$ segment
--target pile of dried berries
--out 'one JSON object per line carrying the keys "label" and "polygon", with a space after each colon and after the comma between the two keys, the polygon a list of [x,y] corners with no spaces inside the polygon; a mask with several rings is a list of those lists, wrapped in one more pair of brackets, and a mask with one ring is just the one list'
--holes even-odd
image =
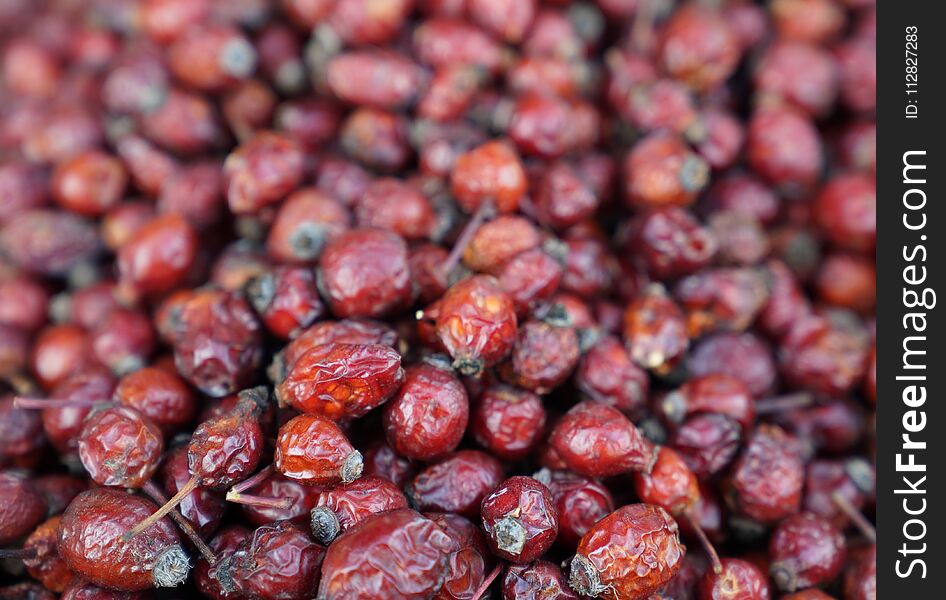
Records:
{"label": "pile of dried berries", "polygon": [[873,423],[875,396],[875,0],[11,0],[0,3],[0,550],[0,599],[88,599],[208,597],[217,600],[499,599],[725,600],[875,599]]}

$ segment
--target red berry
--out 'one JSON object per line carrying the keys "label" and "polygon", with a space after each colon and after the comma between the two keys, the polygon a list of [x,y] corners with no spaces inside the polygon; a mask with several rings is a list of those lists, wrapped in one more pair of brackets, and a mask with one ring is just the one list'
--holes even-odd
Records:
{"label": "red berry", "polygon": [[397,486],[386,480],[376,477],[366,476],[351,482],[342,484],[321,493],[311,511],[310,521],[313,535],[320,543],[328,545],[339,535],[347,531],[372,515],[408,507],[407,499]]}
{"label": "red berry", "polygon": [[843,567],[846,555],[844,535],[826,520],[811,513],[804,512],[787,518],[778,525],[770,541],[770,555],[772,560],[770,572],[775,585],[782,591],[789,592],[831,581],[838,575]]}
{"label": "red berry", "polygon": [[126,406],[104,408],[93,413],[86,419],[78,444],[79,455],[83,465],[93,481],[99,485],[129,488],[138,488],[151,479],[156,470],[164,448],[162,433],[156,424],[136,409]]}
{"label": "red berry", "polygon": [[654,459],[652,447],[635,426],[621,413],[613,408],[590,401],[584,401],[574,406],[558,423],[550,434],[549,440],[558,455],[573,472],[590,477],[602,477],[648,469]]}
{"label": "red berry", "polygon": [[490,547],[494,553],[503,558],[520,564],[529,563],[545,553],[553,544],[558,533],[558,519],[554,501],[548,488],[531,477],[516,476],[506,480],[495,490],[483,499],[481,513],[482,522]]}
{"label": "red berry", "polygon": [[504,386],[492,386],[481,394],[477,400],[473,411],[471,429],[474,437],[479,444],[501,459],[512,461],[524,458],[530,454],[541,441],[546,420],[546,412],[541,399],[536,395],[528,391]]}
{"label": "red berry", "polygon": [[285,476],[308,485],[325,485],[353,481],[361,475],[363,468],[363,460],[361,454],[351,446],[344,433],[336,423],[316,415],[302,414],[288,421],[280,429],[276,444],[275,465],[276,469]]}
{"label": "red berry", "polygon": [[505,477],[502,466],[497,459],[488,454],[473,450],[460,450],[432,464],[416,475],[405,491],[415,506],[423,511],[454,512],[471,518],[479,516],[481,500],[498,486]]}
{"label": "red berry", "polygon": [[739,513],[763,523],[771,523],[796,513],[800,509],[802,488],[804,481],[804,466],[796,440],[777,427],[769,425],[761,425],[749,436],[743,451],[733,467],[729,483],[731,504]]}

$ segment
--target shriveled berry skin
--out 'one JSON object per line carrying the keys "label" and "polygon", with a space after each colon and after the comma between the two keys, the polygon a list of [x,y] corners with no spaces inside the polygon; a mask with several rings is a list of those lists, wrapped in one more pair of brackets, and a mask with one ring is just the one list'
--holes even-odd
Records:
{"label": "shriveled berry skin", "polygon": [[485,368],[496,364],[508,355],[515,342],[517,323],[514,305],[509,296],[498,287],[496,280],[488,276],[472,276],[452,286],[445,294],[439,303],[439,311],[436,321],[437,336],[454,360],[454,365],[462,374],[477,375]]}
{"label": "shriveled berry skin", "polygon": [[578,596],[569,586],[561,569],[553,563],[543,560],[538,560],[530,564],[510,564],[506,569],[502,582],[502,600],[518,600],[528,598],[541,598],[545,600],[578,600]]}
{"label": "shriveled berry skin", "polygon": [[261,526],[277,521],[293,521],[302,526],[308,525],[310,511],[314,507],[319,495],[323,490],[323,486],[317,485],[306,485],[296,480],[288,478],[276,472],[250,489],[250,494],[264,498],[283,499],[290,499],[290,504],[288,508],[247,504],[240,505],[241,512],[249,522],[256,526]]}
{"label": "shriveled berry skin", "polygon": [[697,414],[710,413],[725,415],[736,421],[745,429],[750,428],[755,420],[755,401],[748,388],[742,380],[730,375],[718,373],[712,373],[707,375],[693,377],[682,386],[666,395],[659,405],[660,412],[672,423],[679,423],[689,417]]}
{"label": "shriveled berry skin", "polygon": [[224,415],[207,419],[197,426],[188,445],[188,469],[200,486],[219,489],[229,487],[245,478],[256,469],[261,459],[264,445],[264,437],[258,418],[261,408],[252,397],[248,397],[241,393],[241,397],[234,409]]}
{"label": "shriveled berry skin", "polygon": [[663,30],[658,54],[662,67],[674,77],[686,83],[697,91],[706,91],[724,82],[735,69],[741,55],[738,38],[721,12],[696,5],[689,5],[675,12]]}
{"label": "shriveled berry skin", "polygon": [[441,588],[447,571],[452,539],[432,521],[409,509],[402,509],[371,516],[341,536],[328,548],[323,565],[318,597],[327,600],[369,600],[381,597],[393,600],[423,598],[432,598]]}
{"label": "shriveled berry skin", "polygon": [[334,343],[368,345],[381,344],[394,347],[398,340],[398,334],[387,324],[366,319],[353,318],[336,321],[320,321],[302,332],[288,344],[278,356],[276,362],[281,363],[274,379],[278,382],[285,378],[285,374],[303,354],[320,345]]}
{"label": "shriveled berry skin", "polygon": [[808,118],[790,108],[769,108],[760,110],[749,121],[747,136],[747,158],[750,165],[758,174],[778,188],[793,191],[809,189],[819,178],[824,157],[820,139],[814,126]]}
{"label": "shriveled berry skin", "polygon": [[489,388],[480,395],[473,410],[471,429],[473,436],[479,444],[501,459],[511,461],[519,460],[529,455],[541,441],[546,421],[546,412],[540,397],[531,392],[511,387],[495,385]]}
{"label": "shriveled berry skin", "polygon": [[298,267],[278,267],[251,280],[246,289],[248,298],[269,332],[283,339],[291,339],[312,324],[326,312],[318,291],[315,274],[309,269]]}
{"label": "shriveled berry skin", "polygon": [[121,377],[115,390],[114,399],[119,403],[136,409],[148,417],[165,433],[173,433],[181,430],[193,420],[197,410],[196,401],[193,393],[183,380],[174,373],[157,367],[145,367]]}
{"label": "shriveled berry skin", "polygon": [[632,504],[620,508],[594,525],[579,543],[576,555],[572,560],[569,583],[579,594],[612,600],[631,598],[645,598],[657,591],[680,570],[686,549],[680,542],[677,523],[663,508],[646,504]]}
{"label": "shriveled berry skin", "polygon": [[715,413],[706,413],[691,417],[682,423],[674,432],[669,443],[692,471],[701,479],[717,474],[730,464],[738,452],[742,438],[742,427],[734,420],[724,415]]}
{"label": "shriveled berry skin", "polygon": [[780,360],[782,373],[792,384],[831,396],[843,395],[858,384],[866,372],[870,345],[865,331],[839,323],[835,323],[824,317],[812,316],[794,323],[780,345]]}
{"label": "shriveled berry skin", "polygon": [[657,449],[655,462],[650,470],[633,473],[634,485],[638,498],[643,502],[660,506],[674,515],[682,515],[691,509],[699,499],[700,494],[696,477],[679,454],[669,447],[662,446]]}
{"label": "shriveled berry skin", "polygon": [[490,141],[458,157],[450,178],[452,192],[459,206],[468,213],[475,213],[484,202],[489,202],[495,210],[501,213],[515,212],[528,187],[527,177],[519,157],[507,143],[500,141]]}
{"label": "shriveled berry skin", "polygon": [[624,415],[614,408],[590,401],[584,401],[574,406],[556,425],[549,438],[551,445],[571,471],[589,477],[605,477],[649,468],[654,458],[652,446]]}
{"label": "shriveled berry skin", "polygon": [[[49,408],[42,410],[43,428],[49,441],[58,452],[77,458],[78,439],[82,429],[84,420],[91,411],[90,407],[77,406],[73,407]],[[111,396],[115,383],[110,371],[100,367],[95,367],[73,375],[64,381],[53,390],[52,398],[60,400],[85,399],[106,399]]]}
{"label": "shriveled berry skin", "polygon": [[58,554],[58,533],[61,517],[57,515],[39,525],[30,535],[24,543],[24,551],[32,551],[34,555],[23,559],[23,563],[30,575],[35,579],[41,582],[46,589],[55,592],[60,593],[70,585],[76,578],[72,572]]}
{"label": "shriveled berry skin", "polygon": [[877,564],[875,543],[868,547],[852,552],[852,559],[844,577],[844,588],[845,598],[851,600],[869,600],[876,597],[876,570]]}
{"label": "shriveled berry skin", "polygon": [[874,179],[868,175],[850,173],[838,175],[828,181],[815,200],[813,215],[816,223],[825,236],[834,244],[841,248],[859,251],[872,251],[876,242],[876,185]]}
{"label": "shriveled berry skin", "polygon": [[230,560],[230,565],[218,565],[217,574],[231,580],[236,590],[244,596],[266,600],[303,600],[313,597],[319,581],[319,569],[325,555],[325,549],[312,541],[302,528],[288,521],[280,521],[257,529],[236,548]]}
{"label": "shriveled berry skin", "polygon": [[731,333],[727,332],[710,335],[704,338],[694,347],[687,360],[687,366],[692,377],[701,377],[706,375],[719,373],[733,376],[742,380],[756,398],[761,397],[774,390],[777,374],[775,362],[768,344],[753,333]]}
{"label": "shriveled berry skin", "polygon": [[461,450],[431,465],[419,473],[404,491],[417,508],[424,511],[453,512],[472,518],[479,517],[481,500],[499,485],[505,477],[502,466],[497,459],[483,452],[472,450]]}
{"label": "shriveled berry skin", "polygon": [[134,237],[120,247],[118,254],[119,279],[141,293],[159,293],[167,291],[180,284],[193,264],[196,256],[198,243],[197,235],[192,225],[179,215],[173,213],[154,218],[135,233]]}
{"label": "shriveled berry skin", "polygon": [[306,265],[314,263],[319,257],[327,244],[351,227],[352,217],[347,207],[340,201],[320,189],[310,188],[303,188],[291,193],[280,206],[274,218],[266,243],[267,252],[270,257],[282,263]]}
{"label": "shriveled berry skin", "polygon": [[430,201],[422,192],[409,182],[405,182],[395,178],[381,178],[371,183],[355,207],[355,216],[357,224],[361,227],[373,227],[391,231],[407,240],[422,240],[431,238],[437,225],[437,217]]}
{"label": "shriveled berry skin", "polygon": [[689,337],[686,330],[685,317],[678,305],[666,293],[662,287],[650,287],[628,306],[624,313],[623,326],[623,334],[629,355],[636,364],[643,368],[661,373],[668,372],[677,364],[689,346]]}
{"label": "shriveled berry skin", "polygon": [[39,492],[28,479],[9,472],[0,472],[0,534],[0,543],[5,545],[14,543],[31,531],[46,516],[47,508],[46,504]]}
{"label": "shriveled berry skin", "polygon": [[628,232],[627,249],[633,253],[650,275],[661,280],[675,278],[692,273],[709,264],[717,252],[719,245],[711,230],[700,223],[688,212],[678,207],[670,207],[651,211],[631,222]]}
{"label": "shriveled berry skin", "polygon": [[92,413],[86,420],[78,444],[79,457],[92,480],[100,485],[130,488],[137,488],[149,481],[157,469],[164,447],[162,432],[155,423],[136,409],[125,406],[105,408]]}
{"label": "shriveled berry skin", "polygon": [[6,221],[0,231],[0,247],[13,263],[25,270],[44,275],[57,276],[66,274],[76,265],[94,256],[101,246],[93,226],[83,218],[68,212],[43,209],[35,209],[18,213]]}
{"label": "shriveled berry skin", "polygon": [[690,150],[680,137],[658,131],[643,139],[634,146],[626,158],[624,166],[627,177],[624,193],[625,201],[632,207],[643,209],[653,209],[670,206],[684,207],[690,205],[708,182],[709,168],[705,160]]}
{"label": "shriveled berry skin", "polygon": [[413,477],[417,466],[409,460],[398,455],[384,440],[376,442],[364,452],[364,475],[381,477],[390,481],[402,489]]}
{"label": "shriveled berry skin", "polygon": [[0,465],[5,465],[10,461],[29,456],[41,448],[46,442],[40,411],[23,409],[14,406],[14,400],[12,396],[0,397]]}
{"label": "shriveled berry skin", "polygon": [[[217,491],[203,487],[199,487],[182,499],[177,508],[192,524],[202,535],[210,535],[218,526],[225,513],[226,505],[223,494]],[[183,446],[167,451],[158,473],[165,492],[169,497],[174,495],[187,483],[191,476],[188,466],[188,448]]]}
{"label": "shriveled berry skin", "polygon": [[558,518],[554,499],[546,486],[531,477],[515,476],[506,480],[495,490],[482,500],[481,517],[489,546],[494,553],[507,560],[521,564],[528,563],[543,555],[553,544],[558,534]]}
{"label": "shriveled berry skin", "polygon": [[[243,541],[249,538],[253,532],[249,529],[239,525],[233,525],[220,530],[207,544],[217,557],[218,565],[226,566],[232,563],[230,558]],[[202,558],[197,563],[194,570],[194,579],[195,585],[200,593],[215,600],[224,600],[238,597],[239,593],[237,590],[225,591],[217,577],[217,570]],[[231,587],[228,580],[228,589]]]}
{"label": "shriveled berry skin", "polygon": [[[137,591],[133,592],[113,590],[98,586],[94,584],[80,580],[75,580],[64,592],[60,598],[67,600],[147,600],[152,597],[149,591]],[[34,600],[40,600],[39,597]]]}
{"label": "shriveled berry skin", "polygon": [[134,591],[180,584],[186,578],[189,568],[187,557],[179,545],[180,539],[175,526],[165,517],[140,534],[127,541],[123,536],[138,522],[153,514],[158,507],[146,499],[115,489],[99,488],[81,493],[65,511],[60,522],[58,549],[61,557],[78,576],[101,586],[123,591]]}
{"label": "shriveled berry skin", "polygon": [[325,248],[319,260],[319,287],[332,313],[339,317],[379,317],[406,306],[411,299],[411,286],[407,247],[401,237],[386,230],[365,228],[353,230],[340,235]]}
{"label": "shriveled berry skin", "polygon": [[422,363],[409,367],[404,373],[403,383],[395,396],[384,408],[383,425],[386,438],[391,447],[399,454],[410,459],[429,460],[452,451],[459,445],[469,421],[469,403],[466,390],[462,383],[452,371],[444,366],[427,363]]}
{"label": "shriveled berry skin", "polygon": [[503,266],[497,275],[500,287],[511,297],[519,314],[526,314],[542,302],[551,298],[558,289],[562,279],[567,274],[561,260],[546,250],[535,248],[518,255]]}
{"label": "shriveled berry skin", "polygon": [[314,537],[323,544],[328,545],[338,536],[372,515],[393,510],[408,508],[407,499],[398,487],[389,481],[378,477],[366,476],[351,482],[342,484],[321,492],[311,512],[311,524]]}
{"label": "shriveled berry skin", "polygon": [[175,365],[182,376],[207,395],[221,397],[236,391],[248,383],[262,356],[260,326],[253,312],[242,297],[236,294],[214,290],[205,290],[196,293],[182,305],[174,338]]}
{"label": "shriveled berry skin", "polygon": [[769,600],[770,592],[767,578],[756,566],[749,562],[740,559],[730,558],[723,558],[721,562],[722,566],[722,573],[715,573],[711,568],[700,580],[698,586],[698,592],[700,600]]}
{"label": "shriveled berry skin", "polygon": [[238,147],[228,156],[224,165],[228,203],[231,211],[236,214],[254,214],[264,207],[279,201],[298,185],[303,175],[303,151],[292,138],[273,132],[262,131],[258,133],[248,141]]}
{"label": "shriveled berry skin", "polygon": [[540,321],[533,320],[525,323],[518,329],[516,341],[508,364],[503,372],[507,379],[512,383],[540,394],[548,393],[562,383],[571,373],[577,365],[580,355],[578,336],[574,328],[570,326],[556,326]]}
{"label": "shriveled berry skin", "polygon": [[582,357],[575,374],[575,382],[581,392],[591,400],[613,407],[624,413],[633,415],[642,409],[646,403],[649,387],[649,379],[647,373],[633,361],[619,340],[611,335],[597,341]]}
{"label": "shriveled berry skin", "polygon": [[735,510],[744,515],[763,523],[772,523],[798,512],[801,504],[802,487],[804,482],[804,467],[796,439],[787,434],[780,428],[770,425],[761,425],[749,436],[742,453],[735,463],[729,480],[730,492],[728,499]]}
{"label": "shriveled berry skin", "polygon": [[352,481],[361,475],[363,464],[361,454],[353,448],[338,425],[332,421],[316,415],[303,414],[293,418],[280,428],[276,444],[275,463],[276,469],[285,476],[308,485],[326,485]]}
{"label": "shriveled berry skin", "polygon": [[570,550],[577,546],[580,539],[601,519],[614,511],[614,500],[608,488],[595,480],[576,475],[568,471],[551,471],[543,468],[533,476],[549,488],[555,503],[559,524],[559,531],[556,543],[562,547]]}
{"label": "shriveled berry skin", "polygon": [[446,578],[440,591],[434,596],[435,600],[466,600],[474,597],[474,593],[486,578],[492,559],[481,529],[471,521],[459,515],[446,513],[425,513],[424,516],[431,520],[451,538],[451,552],[449,557]]}
{"label": "shriveled berry skin", "polygon": [[297,359],[283,381],[277,386],[276,395],[282,405],[292,407],[302,412],[336,420],[356,418],[363,416],[392,397],[405,379],[400,354],[389,346],[381,344],[355,344],[333,343],[316,346]]}
{"label": "shriveled berry skin", "polygon": [[474,234],[469,244],[464,250],[463,261],[472,270],[485,273],[498,273],[501,267],[520,254],[537,247],[542,243],[541,233],[532,221],[517,215],[499,215],[494,219],[480,226]]}
{"label": "shriveled berry skin", "polygon": [[791,592],[808,587],[830,582],[842,571],[846,556],[846,546],[843,534],[828,521],[811,513],[803,512],[784,519],[776,528],[770,541],[769,551],[771,559],[770,574],[775,584],[781,591]]}

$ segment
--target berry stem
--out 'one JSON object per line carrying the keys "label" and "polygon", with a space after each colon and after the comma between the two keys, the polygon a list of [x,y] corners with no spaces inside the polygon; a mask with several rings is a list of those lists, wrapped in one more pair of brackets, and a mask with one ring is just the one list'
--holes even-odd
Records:
{"label": "berry stem", "polygon": [[494,210],[492,202],[488,201],[483,201],[471,218],[464,227],[452,248],[449,254],[441,266],[441,275],[445,282],[449,280],[449,276],[459,263],[462,256],[466,248],[481,225],[494,214]]}
{"label": "berry stem", "polygon": [[480,600],[487,591],[490,586],[497,577],[501,569],[502,563],[496,565],[490,573],[484,580],[472,595],[472,600]]}
{"label": "berry stem", "polygon": [[22,409],[29,409],[40,410],[50,408],[91,408],[105,403],[107,401],[99,400],[77,399],[59,399],[37,398],[27,398],[19,396],[14,396],[14,407]]}
{"label": "berry stem", "polygon": [[0,549],[0,559],[26,559],[36,557],[36,548],[15,548],[13,549]]}
{"label": "berry stem", "polygon": [[226,493],[226,501],[246,505],[285,510],[291,507],[292,503],[292,499],[288,498],[274,498],[255,495],[238,493],[231,490]]}
{"label": "berry stem", "polygon": [[36,392],[37,388],[36,384],[28,377],[20,373],[13,373],[3,378],[4,380],[17,395],[28,395]]}
{"label": "berry stem", "polygon": [[714,546],[707,536],[705,532],[696,520],[688,512],[685,516],[691,528],[694,532],[708,557],[714,573],[718,574],[722,573],[723,568],[717,552]]}
{"label": "berry stem", "polygon": [[800,408],[805,408],[814,404],[814,397],[811,393],[805,392],[797,392],[799,393],[788,394],[760,400],[756,402],[756,413],[760,415],[778,413],[784,412]]}
{"label": "berry stem", "polygon": [[[190,521],[176,510],[171,510],[169,515],[188,538],[193,542],[195,546],[208,563],[212,566],[216,564],[217,560],[213,552],[196,531]],[[154,501],[162,504],[167,502],[167,497],[152,481],[148,481],[142,487],[142,491]]]}
{"label": "berry stem", "polygon": [[854,524],[860,532],[872,542],[876,544],[876,530],[873,524],[856,508],[850,502],[850,501],[838,492],[833,492],[831,496],[834,503]]}
{"label": "berry stem", "polygon": [[273,474],[275,469],[273,465],[268,465],[255,474],[231,487],[231,488],[227,493],[227,499],[230,500],[231,494],[237,496],[242,492],[250,489],[261,483]]}
{"label": "berry stem", "polygon": [[198,486],[198,480],[196,476],[192,476],[192,478],[185,483],[171,499],[166,502],[153,514],[139,523],[123,536],[124,540],[127,541],[138,535],[147,529],[169,513],[188,495]]}

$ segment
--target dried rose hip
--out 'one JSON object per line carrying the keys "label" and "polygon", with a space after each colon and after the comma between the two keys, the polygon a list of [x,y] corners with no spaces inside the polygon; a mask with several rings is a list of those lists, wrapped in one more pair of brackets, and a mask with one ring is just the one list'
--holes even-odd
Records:
{"label": "dried rose hip", "polygon": [[578,600],[578,596],[568,585],[565,577],[560,568],[553,563],[543,560],[539,560],[527,565],[519,564],[510,564],[507,568],[502,583],[502,600],[514,600],[520,598],[541,598],[549,600]]}
{"label": "dried rose hip", "polygon": [[423,511],[454,512],[471,518],[479,516],[481,500],[499,485],[505,477],[502,466],[497,459],[488,454],[473,450],[460,450],[432,464],[416,475],[411,483],[404,490],[414,506]]}
{"label": "dried rose hip", "polygon": [[320,493],[316,502],[310,513],[310,522],[314,538],[323,544],[328,545],[339,535],[374,514],[408,507],[407,499],[398,487],[386,480],[378,477],[366,476],[351,482],[342,484]]}
{"label": "dried rose hip", "polygon": [[798,512],[801,502],[802,487],[804,482],[804,467],[797,441],[776,426],[762,425],[749,435],[743,451],[733,467],[729,482],[730,493],[728,497],[734,509],[743,515],[764,523],[774,522]]}
{"label": "dried rose hip", "polygon": [[547,486],[553,497],[558,517],[559,529],[556,543],[570,550],[577,546],[578,542],[591,528],[599,520],[614,511],[614,501],[608,488],[595,480],[576,475],[568,471],[553,471],[542,469],[534,475],[535,479]]}
{"label": "dried rose hip", "polygon": [[361,475],[363,468],[363,461],[361,453],[354,449],[348,441],[344,433],[335,422],[316,415],[302,414],[285,423],[280,429],[276,445],[275,464],[276,469],[285,476],[309,485],[323,485],[354,481]]}
{"label": "dried rose hip", "polygon": [[631,504],[618,509],[597,523],[580,541],[575,557],[571,560],[569,584],[581,595],[611,599],[646,597],[660,589],[679,571],[686,548],[680,543],[677,524],[663,508],[647,504]]}
{"label": "dried rose hip", "polygon": [[486,389],[478,398],[472,414],[471,429],[474,437],[479,444],[501,459],[513,461],[524,458],[530,454],[539,443],[544,432],[546,417],[546,411],[539,396],[528,391],[506,386],[497,385]]}
{"label": "dried rose hip", "polygon": [[590,477],[601,477],[642,470],[649,469],[654,459],[652,446],[626,417],[614,408],[590,401],[584,401],[574,406],[558,423],[550,434],[549,440],[556,453],[573,472]]}
{"label": "dried rose hip", "polygon": [[826,520],[811,513],[803,512],[787,518],[778,525],[770,541],[770,553],[771,559],[770,574],[775,585],[782,591],[791,592],[804,588],[821,584],[834,579],[840,572],[843,567],[846,556],[846,547],[844,537],[841,532]]}
{"label": "dried rose hip", "polygon": [[517,563],[528,563],[545,553],[553,544],[558,533],[558,518],[555,503],[547,487],[531,477],[515,476],[506,480],[495,490],[483,499],[481,511],[482,522],[490,547],[498,556]]}
{"label": "dried rose hip", "polygon": [[150,479],[156,470],[164,448],[162,432],[154,422],[136,409],[125,406],[103,408],[92,413],[85,421],[78,443],[78,452],[83,465],[93,481],[100,485],[128,488],[138,488]]}

